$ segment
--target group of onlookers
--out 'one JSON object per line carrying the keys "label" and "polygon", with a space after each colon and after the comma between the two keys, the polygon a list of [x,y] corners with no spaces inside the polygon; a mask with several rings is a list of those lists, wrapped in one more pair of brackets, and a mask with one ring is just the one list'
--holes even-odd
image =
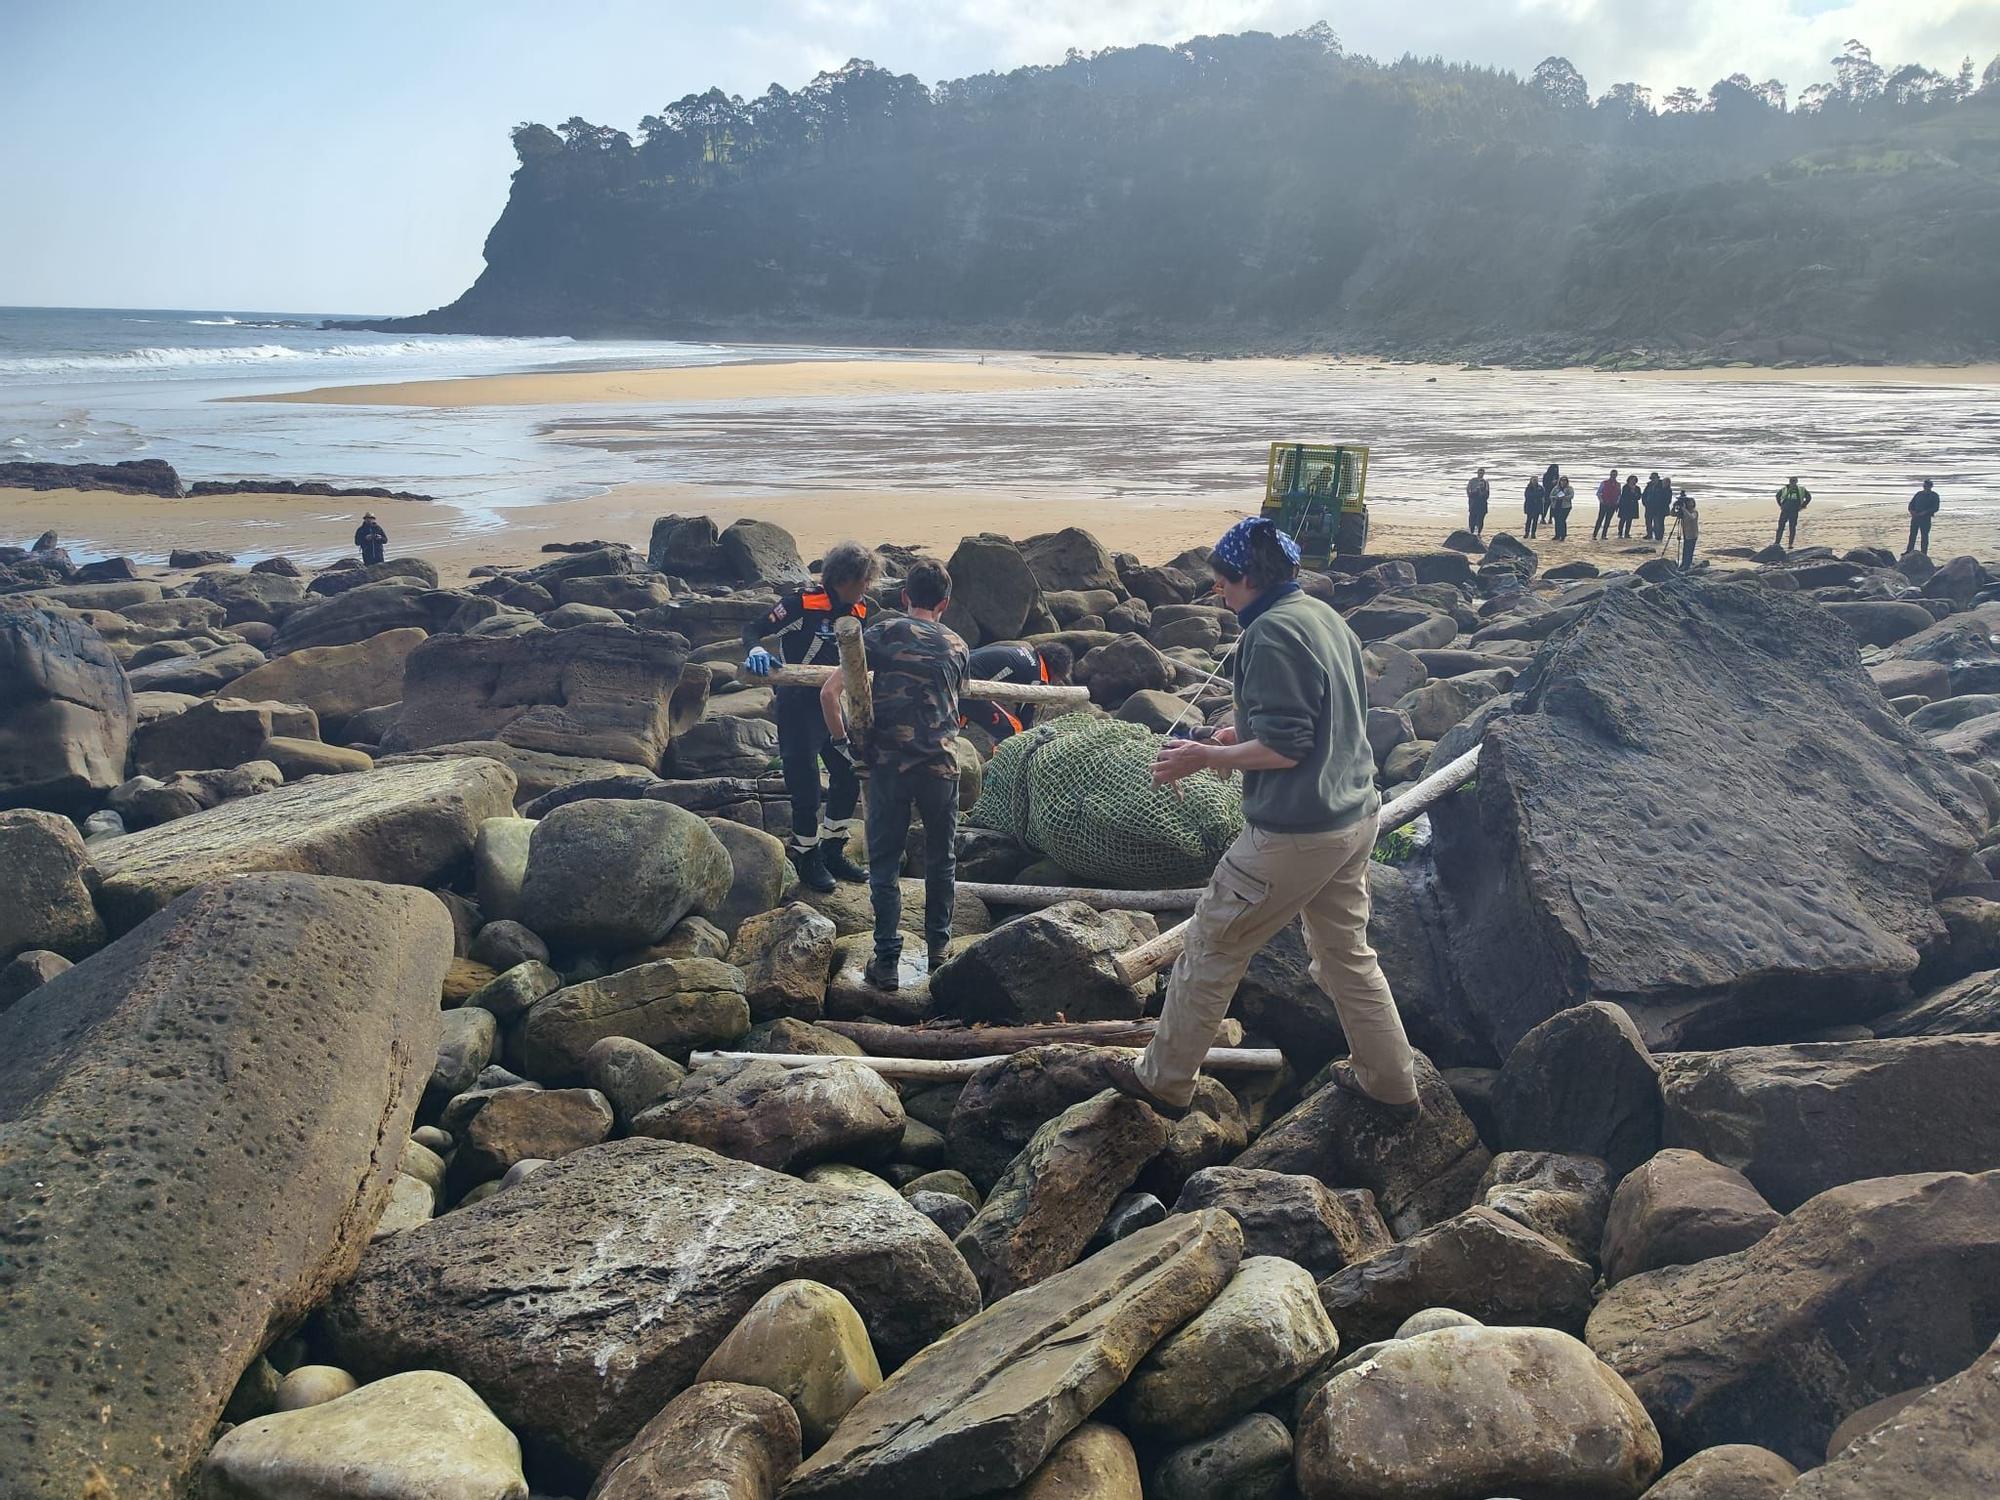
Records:
{"label": "group of onlookers", "polygon": [[[1666,542],[1670,518],[1680,523],[1684,568],[1691,565],[1693,546],[1699,523],[1696,503],[1684,488],[1677,495],[1672,479],[1653,471],[1642,486],[1634,470],[1624,475],[1614,468],[1596,488],[1598,511],[1591,540],[1612,540],[1612,525],[1617,525],[1617,539],[1630,540],[1634,523],[1645,517],[1644,540]],[[1575,501],[1570,479],[1553,463],[1539,476],[1530,477],[1524,488],[1524,536],[1538,537],[1546,520],[1552,525],[1554,542],[1568,540],[1568,518]],[[1799,515],[1811,502],[1811,492],[1793,475],[1775,495],[1779,513],[1775,541],[1778,546],[1796,546]],[[1940,507],[1940,498],[1928,477],[1907,505],[1911,523],[1905,551],[1927,553],[1932,522]],[[1468,529],[1475,537],[1483,534],[1492,494],[1483,466],[1466,485]]]}

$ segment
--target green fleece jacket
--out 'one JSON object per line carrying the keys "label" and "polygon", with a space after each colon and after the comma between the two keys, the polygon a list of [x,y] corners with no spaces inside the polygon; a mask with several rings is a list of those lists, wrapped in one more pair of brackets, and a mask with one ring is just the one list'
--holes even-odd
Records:
{"label": "green fleece jacket", "polygon": [[1379,798],[1374,785],[1374,758],[1366,737],[1367,689],[1360,642],[1333,607],[1301,591],[1283,596],[1245,627],[1233,655],[1236,722],[1240,739],[1255,739],[1299,764],[1288,770],[1245,771],[1244,814],[1249,824],[1273,833],[1313,833],[1344,827],[1379,810]]}

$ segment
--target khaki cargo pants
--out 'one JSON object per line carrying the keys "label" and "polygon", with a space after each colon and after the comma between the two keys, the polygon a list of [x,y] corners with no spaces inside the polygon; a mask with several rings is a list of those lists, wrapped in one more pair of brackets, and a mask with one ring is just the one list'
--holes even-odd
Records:
{"label": "khaki cargo pants", "polygon": [[1368,1094],[1389,1104],[1416,1099],[1413,1057],[1391,992],[1366,934],[1370,910],[1368,863],[1376,839],[1377,817],[1372,814],[1345,828],[1314,834],[1278,834],[1247,826],[1221,860],[1191,919],[1187,944],[1171,972],[1159,1028],[1136,1068],[1139,1079],[1156,1095],[1179,1106],[1191,1098],[1197,1073],[1253,955],[1301,913],[1313,980],[1332,998],[1347,1038],[1355,1075]]}

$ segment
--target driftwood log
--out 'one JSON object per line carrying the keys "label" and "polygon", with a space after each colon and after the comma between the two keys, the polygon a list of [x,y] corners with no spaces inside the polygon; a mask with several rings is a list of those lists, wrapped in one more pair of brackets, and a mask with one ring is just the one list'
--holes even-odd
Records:
{"label": "driftwood log", "polygon": [[[1006,1054],[950,1059],[883,1057],[830,1057],[819,1055],[746,1053],[729,1051],[694,1051],[689,1058],[691,1067],[740,1060],[770,1062],[791,1068],[830,1063],[846,1063],[867,1067],[886,1078],[939,1083],[965,1081],[987,1066],[1005,1060]],[[1285,1066],[1284,1056],[1278,1049],[1211,1048],[1201,1064],[1208,1071],[1277,1072]]]}
{"label": "driftwood log", "polygon": [[[1006,1055],[1053,1043],[1108,1046],[1143,1047],[1151,1040],[1156,1024],[1153,1020],[1052,1023],[1016,1026],[914,1026],[864,1021],[821,1020],[815,1024],[850,1039],[871,1055],[882,1057],[953,1059]],[[1238,1047],[1244,1037],[1240,1021],[1227,1019],[1217,1037],[1219,1046]]]}

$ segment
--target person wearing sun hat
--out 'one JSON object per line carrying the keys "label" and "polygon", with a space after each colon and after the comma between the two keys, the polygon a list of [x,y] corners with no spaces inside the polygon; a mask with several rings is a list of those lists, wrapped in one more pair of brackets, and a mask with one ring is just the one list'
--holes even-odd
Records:
{"label": "person wearing sun hat", "polygon": [[354,537],[355,544],[360,551],[362,563],[367,566],[383,562],[388,540],[386,532],[372,512],[365,513]]}
{"label": "person wearing sun hat", "polygon": [[1368,873],[1380,806],[1366,731],[1367,693],[1361,643],[1334,608],[1304,592],[1297,581],[1300,550],[1269,518],[1255,517],[1232,525],[1210,554],[1217,591],[1243,624],[1233,655],[1234,722],[1207,741],[1168,739],[1157,753],[1152,778],[1164,786],[1200,771],[1244,775],[1244,830],[1226,851],[1195,908],[1185,949],[1172,969],[1156,1034],[1136,1064],[1120,1055],[1105,1067],[1111,1085],[1172,1115],[1190,1103],[1198,1071],[1253,955],[1300,915],[1313,977],[1334,1003],[1350,1046],[1350,1060],[1337,1066],[1333,1083],[1371,1103],[1391,1125],[1408,1124],[1420,1115],[1412,1054],[1394,999],[1367,934],[1370,905]]}

